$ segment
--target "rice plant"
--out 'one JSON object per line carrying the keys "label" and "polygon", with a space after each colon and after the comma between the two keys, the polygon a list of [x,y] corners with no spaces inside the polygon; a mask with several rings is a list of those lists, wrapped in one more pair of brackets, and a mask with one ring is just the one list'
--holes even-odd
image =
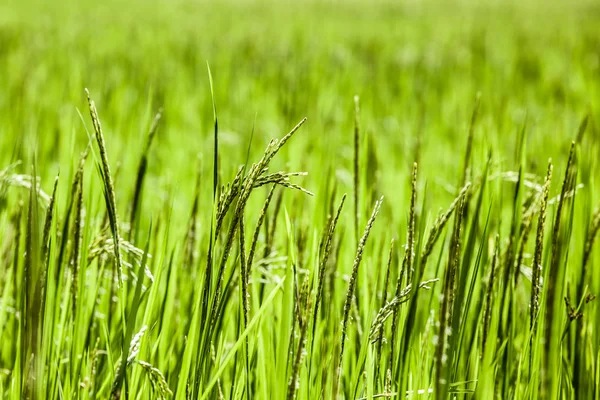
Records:
{"label": "rice plant", "polygon": [[41,399],[291,399],[597,399],[600,393],[600,310],[596,297],[600,291],[600,215],[598,114],[600,10],[594,2],[500,3],[355,1],[283,3],[234,0],[225,3],[134,1],[123,4],[68,0],[52,5],[28,1],[0,3],[0,400]]}

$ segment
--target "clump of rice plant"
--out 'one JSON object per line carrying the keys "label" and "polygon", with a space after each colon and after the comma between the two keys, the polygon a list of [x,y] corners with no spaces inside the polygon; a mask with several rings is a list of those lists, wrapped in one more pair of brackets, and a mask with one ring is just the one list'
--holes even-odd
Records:
{"label": "clump of rice plant", "polygon": [[[598,110],[592,95],[600,92],[597,76],[597,12],[588,4],[545,4],[543,18],[526,2],[511,5],[461,4],[459,13],[446,13],[443,5],[419,4],[418,9],[380,4],[280,4],[269,0],[259,8],[237,1],[215,4],[129,2],[116,10],[111,2],[89,4],[70,0],[36,14],[26,1],[0,4],[0,400],[73,399],[249,400],[272,399],[462,399],[595,398],[600,393],[599,272]],[[94,84],[93,97],[81,88]],[[432,27],[442,34],[433,42]]]}

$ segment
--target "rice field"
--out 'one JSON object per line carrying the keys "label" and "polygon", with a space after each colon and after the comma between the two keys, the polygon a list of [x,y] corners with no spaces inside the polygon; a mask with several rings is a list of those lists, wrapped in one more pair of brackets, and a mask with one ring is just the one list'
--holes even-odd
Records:
{"label": "rice field", "polygon": [[95,2],[67,0],[59,4],[10,0],[0,5],[0,399],[556,399],[600,399],[600,267],[600,189],[599,185],[600,7],[595,1],[394,2],[382,0],[276,2],[272,0]]}

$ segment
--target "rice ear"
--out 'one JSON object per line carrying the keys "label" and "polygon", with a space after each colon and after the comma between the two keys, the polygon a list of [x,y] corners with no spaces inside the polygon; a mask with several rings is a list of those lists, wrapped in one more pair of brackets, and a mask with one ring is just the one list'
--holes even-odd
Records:
{"label": "rice ear", "polygon": [[118,278],[119,285],[123,284],[123,269],[120,251],[120,243],[121,239],[119,231],[119,225],[117,213],[115,191],[112,177],[103,133],[97,110],[94,102],[91,98],[89,92],[86,88],[86,91],[90,113],[101,158],[101,165],[99,169],[104,186],[104,192],[108,216],[113,237],[114,243],[114,252],[117,269],[119,275]]}
{"label": "rice ear", "polygon": [[374,223],[380,210],[383,200],[383,196],[376,202],[371,216],[366,226],[363,234],[359,242],[352,269],[352,272],[345,300],[343,312],[342,329],[341,347],[339,356],[334,384],[334,397],[337,397],[338,393],[342,370],[342,364],[348,325],[351,308],[353,300],[355,287],[358,273],[358,269],[361,263],[366,243]]}

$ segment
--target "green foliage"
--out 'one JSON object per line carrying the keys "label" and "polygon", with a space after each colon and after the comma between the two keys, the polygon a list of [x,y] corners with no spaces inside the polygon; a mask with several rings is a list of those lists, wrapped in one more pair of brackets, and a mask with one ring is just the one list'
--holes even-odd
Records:
{"label": "green foliage", "polygon": [[187,1],[64,2],[59,6],[28,0],[0,4],[0,399],[206,399],[551,398],[592,399],[600,394],[600,308],[595,297],[600,291],[600,252],[596,245],[600,222],[598,104],[600,65],[599,8],[595,2],[511,2],[455,3],[366,1],[289,3],[235,0],[219,4]]}

